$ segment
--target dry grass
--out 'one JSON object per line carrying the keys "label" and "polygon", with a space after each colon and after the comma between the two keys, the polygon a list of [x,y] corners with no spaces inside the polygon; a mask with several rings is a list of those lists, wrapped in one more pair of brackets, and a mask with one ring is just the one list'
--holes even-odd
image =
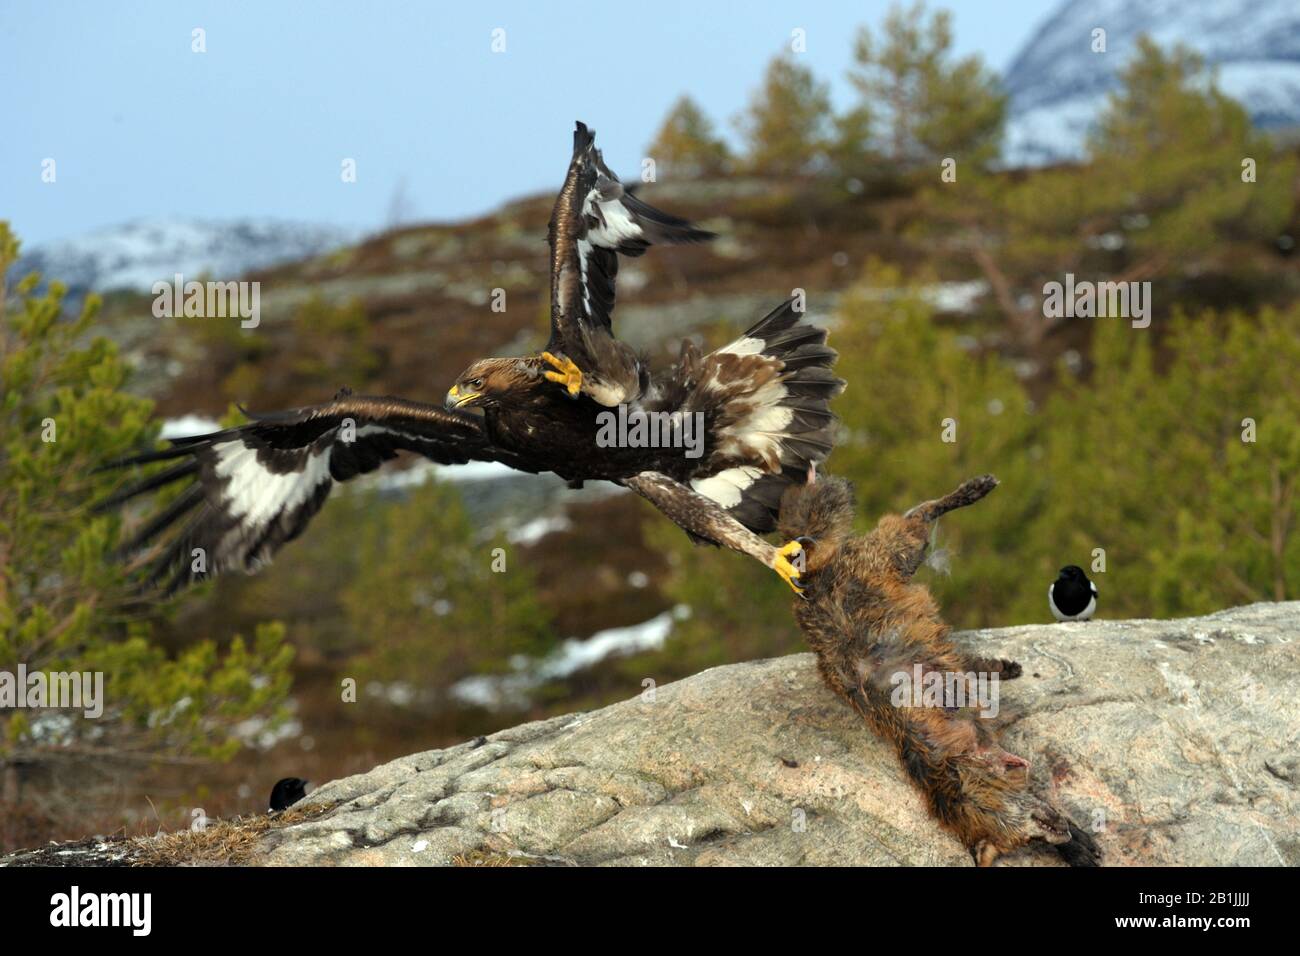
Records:
{"label": "dry grass", "polygon": [[297,824],[324,814],[333,807],[326,805],[289,809],[280,813],[211,821],[203,830],[181,830],[133,840],[133,866],[239,866],[247,863],[260,839],[268,832]]}
{"label": "dry grass", "polygon": [[475,850],[465,854],[459,854],[452,857],[451,864],[455,867],[526,867],[540,865],[539,861],[523,856],[513,856],[502,853],[496,853],[483,850]]}

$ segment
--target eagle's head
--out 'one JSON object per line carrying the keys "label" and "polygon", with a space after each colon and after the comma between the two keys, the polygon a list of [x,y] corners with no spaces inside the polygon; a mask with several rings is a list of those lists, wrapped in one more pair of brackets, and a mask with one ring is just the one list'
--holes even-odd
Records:
{"label": "eagle's head", "polygon": [[463,409],[473,407],[489,408],[499,404],[507,395],[536,383],[540,375],[525,361],[514,358],[492,358],[478,361],[470,365],[458,378],[446,395],[445,404],[448,409]]}

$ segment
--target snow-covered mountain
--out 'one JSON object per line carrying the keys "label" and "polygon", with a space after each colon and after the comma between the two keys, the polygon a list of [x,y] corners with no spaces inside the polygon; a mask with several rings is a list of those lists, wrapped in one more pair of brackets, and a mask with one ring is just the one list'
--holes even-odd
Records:
{"label": "snow-covered mountain", "polygon": [[[1011,99],[1006,158],[1011,165],[1080,156],[1087,127],[1103,106],[1106,94],[1117,86],[1118,74],[1136,49],[1137,37],[1147,33],[1164,49],[1180,43],[1201,53],[1217,70],[1221,90],[1246,105],[1258,127],[1274,129],[1300,127],[1300,4],[1293,0],[1065,0],[1022,48],[1003,79]],[[1092,52],[1092,33],[1098,27],[1106,30],[1106,53]]]}
{"label": "snow-covered mountain", "polygon": [[226,221],[183,219],[140,220],[100,230],[72,239],[42,244],[24,252],[11,273],[11,279],[38,270],[45,279],[58,279],[67,285],[74,296],[82,292],[127,289],[147,292],[156,280],[170,281],[179,272],[188,280],[207,274],[214,279],[229,280],[255,269],[304,258],[356,240],[360,232],[334,226],[267,219],[241,219]]}

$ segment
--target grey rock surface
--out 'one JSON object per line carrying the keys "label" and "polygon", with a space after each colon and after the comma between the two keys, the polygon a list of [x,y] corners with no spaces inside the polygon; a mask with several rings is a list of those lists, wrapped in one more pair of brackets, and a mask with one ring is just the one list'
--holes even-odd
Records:
{"label": "grey rock surface", "polygon": [[[444,750],[415,754],[321,787],[307,799],[332,809],[309,821],[267,833],[253,860],[268,865],[438,865],[471,862],[602,865],[972,865],[962,845],[935,825],[889,749],[820,683],[811,654],[715,668],[606,708],[519,726]],[[1025,676],[1001,686],[999,717],[1006,748],[1025,757],[1078,823],[1096,831],[1109,865],[1300,865],[1300,602],[1250,605],[1195,619],[1100,621],[965,632],[958,640],[986,655],[1020,660]],[[1058,864],[1056,854],[1046,848],[1021,850],[998,865]]]}

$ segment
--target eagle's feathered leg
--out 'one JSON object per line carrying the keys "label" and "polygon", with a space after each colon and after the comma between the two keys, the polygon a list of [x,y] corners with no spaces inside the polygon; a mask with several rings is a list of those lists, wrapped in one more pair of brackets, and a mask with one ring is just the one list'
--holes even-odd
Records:
{"label": "eagle's feathered leg", "polygon": [[694,536],[752,557],[774,571],[798,593],[803,594],[799,579],[802,569],[802,544],[792,541],[779,550],[746,528],[717,503],[668,476],[658,472],[643,472],[620,482],[648,500],[668,518]]}
{"label": "eagle's feathered leg", "polygon": [[542,373],[547,380],[558,383],[565,387],[571,398],[576,398],[581,390],[583,378],[582,372],[576,364],[566,356],[557,356],[548,351],[542,351],[539,356],[556,370]]}

